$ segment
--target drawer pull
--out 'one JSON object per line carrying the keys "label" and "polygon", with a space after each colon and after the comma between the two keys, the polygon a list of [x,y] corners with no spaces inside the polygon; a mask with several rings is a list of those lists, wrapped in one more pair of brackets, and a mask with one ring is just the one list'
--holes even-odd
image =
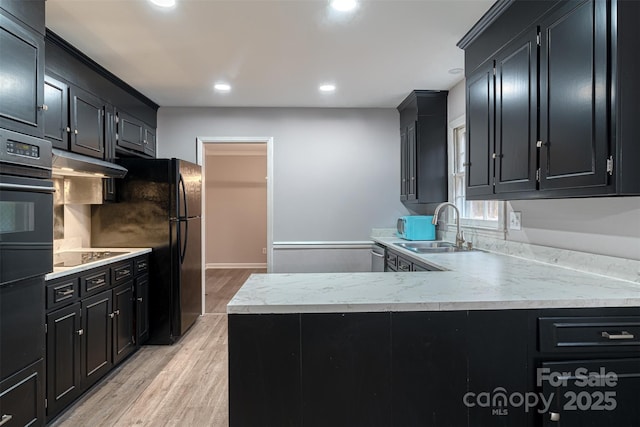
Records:
{"label": "drawer pull", "polygon": [[409,271],[409,270],[408,266],[402,265],[398,267],[400,268],[399,269],[403,271]]}
{"label": "drawer pull", "polygon": [[101,279],[92,279],[88,281],[93,285],[100,285],[105,284],[105,279],[103,278],[99,278]]}
{"label": "drawer pull", "polygon": [[59,296],[68,296],[74,294],[74,290],[72,289],[69,289],[65,290],[57,290],[56,293]]}
{"label": "drawer pull", "polygon": [[621,333],[619,334],[611,334],[605,331],[606,332],[602,332],[602,337],[606,338],[610,340],[617,340],[634,339],[635,337],[634,335],[626,331],[621,331]]}
{"label": "drawer pull", "polygon": [[553,421],[559,421],[560,419],[560,413],[550,412],[550,420]]}
{"label": "drawer pull", "polygon": [[8,414],[4,414],[0,419],[0,426],[1,426],[9,422],[13,417],[13,416]]}
{"label": "drawer pull", "polygon": [[142,270],[143,268],[144,270],[147,266],[146,262],[142,262],[138,264],[138,268]]}
{"label": "drawer pull", "polygon": [[128,269],[124,270],[120,270],[116,273],[120,276],[128,275],[130,274],[130,270]]}

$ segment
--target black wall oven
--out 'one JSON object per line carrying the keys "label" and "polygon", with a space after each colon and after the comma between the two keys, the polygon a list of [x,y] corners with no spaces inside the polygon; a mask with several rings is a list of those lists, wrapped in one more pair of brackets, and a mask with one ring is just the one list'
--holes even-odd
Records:
{"label": "black wall oven", "polygon": [[0,285],[37,276],[43,276],[53,270],[53,197],[54,187],[51,179],[51,147],[49,142],[0,128]]}

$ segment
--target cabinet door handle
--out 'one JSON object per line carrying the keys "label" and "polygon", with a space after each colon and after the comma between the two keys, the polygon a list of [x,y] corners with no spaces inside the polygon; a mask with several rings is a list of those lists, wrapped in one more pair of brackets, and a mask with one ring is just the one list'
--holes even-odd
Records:
{"label": "cabinet door handle", "polygon": [[503,154],[501,154],[493,153],[492,156],[493,159],[502,158],[503,156]]}
{"label": "cabinet door handle", "polygon": [[115,312],[116,313],[114,314],[119,316],[120,314],[120,310],[116,310]]}
{"label": "cabinet door handle", "polygon": [[80,330],[76,331],[77,335],[82,336],[84,334],[84,330],[82,329],[78,329]]}
{"label": "cabinet door handle", "polygon": [[111,312],[113,313],[111,313],[107,316],[109,316],[109,318],[113,319],[115,317],[115,313]]}
{"label": "cabinet door handle", "polygon": [[0,426],[1,426],[9,422],[13,417],[13,416],[8,414],[4,414],[0,419]]}
{"label": "cabinet door handle", "polygon": [[541,147],[546,145],[548,144],[540,140],[538,142],[537,140],[536,146],[537,148],[541,148]]}
{"label": "cabinet door handle", "polygon": [[550,420],[553,421],[559,421],[560,419],[560,413],[550,412]]}
{"label": "cabinet door handle", "polygon": [[605,331],[606,332],[602,332],[601,336],[610,340],[617,340],[634,339],[635,337],[634,335],[626,331],[621,331],[621,333],[619,334],[611,334]]}
{"label": "cabinet door handle", "polygon": [[76,135],[80,134],[79,133],[79,132],[76,128],[74,131],[75,136]]}
{"label": "cabinet door handle", "polygon": [[143,302],[143,298],[142,297],[138,297],[137,300],[138,302],[142,303]]}
{"label": "cabinet door handle", "polygon": [[380,254],[373,251],[371,251],[371,254],[377,257],[384,258],[384,254]]}
{"label": "cabinet door handle", "polygon": [[45,104],[38,106],[38,109],[43,111],[47,111],[48,110],[48,106]]}
{"label": "cabinet door handle", "polygon": [[66,130],[67,133],[71,133],[71,128],[67,126],[65,130]]}

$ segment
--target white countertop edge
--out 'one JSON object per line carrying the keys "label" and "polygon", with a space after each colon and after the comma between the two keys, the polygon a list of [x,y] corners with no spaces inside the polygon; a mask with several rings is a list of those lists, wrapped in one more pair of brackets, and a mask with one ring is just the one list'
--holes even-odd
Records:
{"label": "white countertop edge", "polygon": [[49,273],[45,276],[45,280],[51,280],[73,274],[82,272],[93,268],[100,267],[116,262],[121,261],[148,253],[152,252],[152,248],[77,248],[64,250],[64,252],[86,252],[93,251],[126,252],[128,253],[73,267],[55,267],[53,272]]}
{"label": "white countertop edge", "polygon": [[363,304],[328,304],[306,305],[227,305],[227,314],[302,314],[384,312],[440,311],[494,310],[554,309],[587,308],[616,308],[621,307],[640,308],[640,298],[636,299],[602,299],[580,300],[573,299],[562,301],[554,300],[478,301],[464,301],[440,303],[432,302]]}

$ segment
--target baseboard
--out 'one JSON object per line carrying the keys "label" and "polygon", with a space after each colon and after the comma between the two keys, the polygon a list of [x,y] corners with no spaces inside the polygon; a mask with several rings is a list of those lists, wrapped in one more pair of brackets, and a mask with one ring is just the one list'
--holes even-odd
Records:
{"label": "baseboard", "polygon": [[267,263],[208,263],[205,265],[205,269],[258,269],[267,268]]}

